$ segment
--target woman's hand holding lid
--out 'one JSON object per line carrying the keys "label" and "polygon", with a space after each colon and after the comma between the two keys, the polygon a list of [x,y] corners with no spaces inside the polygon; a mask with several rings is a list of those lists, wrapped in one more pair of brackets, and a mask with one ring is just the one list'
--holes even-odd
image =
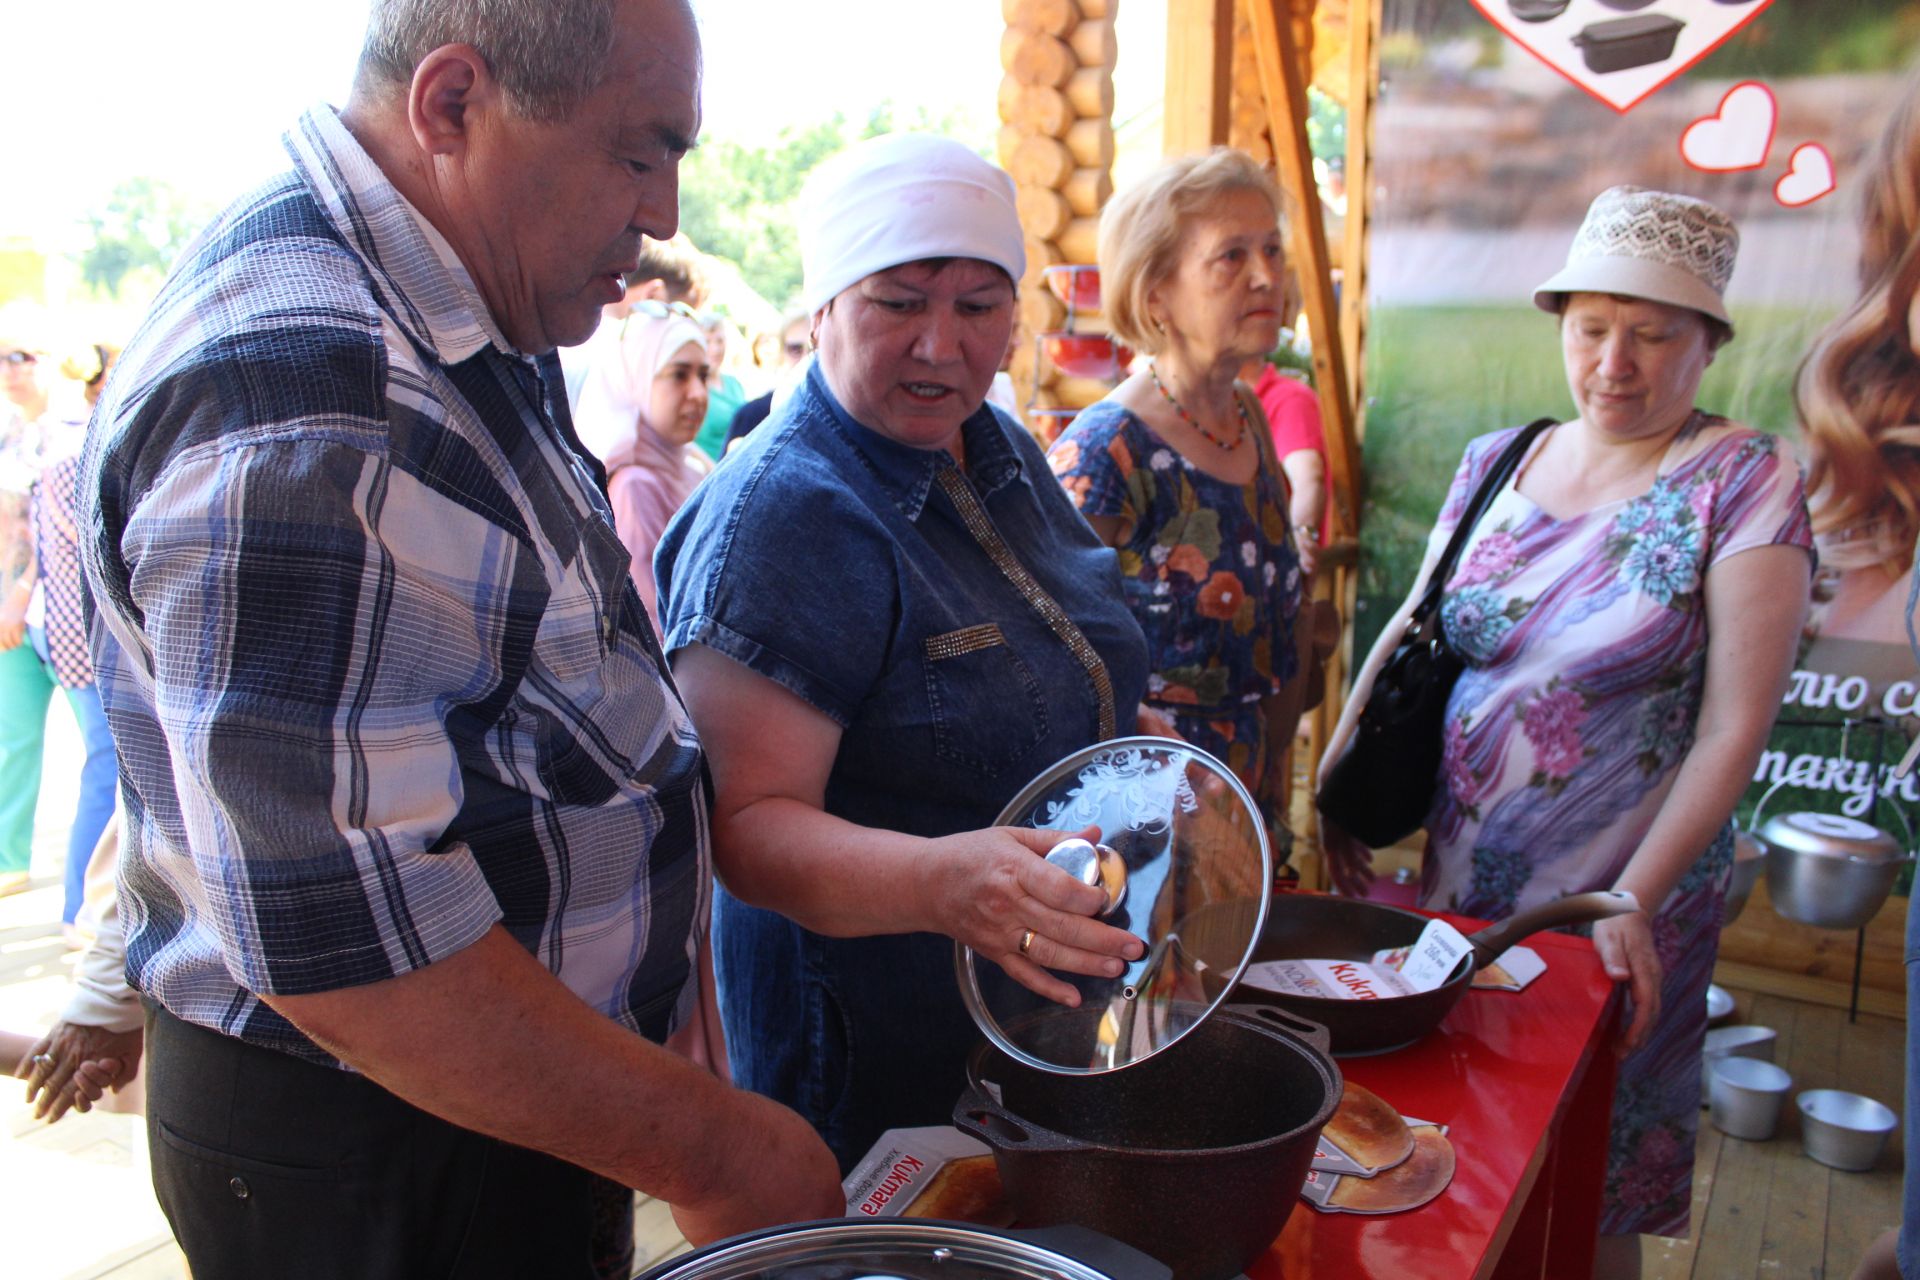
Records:
{"label": "woman's hand holding lid", "polygon": [[[1092,918],[1108,903],[1105,890],[1085,884],[1044,859],[1047,853],[1068,836],[1058,831],[1003,826],[933,840],[927,859],[931,918],[940,921],[942,930],[1038,994],[1072,1008],[1081,1003],[1074,987],[1046,972],[1050,969],[1095,976],[1119,977],[1127,962],[1141,958],[1147,948],[1137,936]],[[1077,834],[1097,840],[1097,829]]]}

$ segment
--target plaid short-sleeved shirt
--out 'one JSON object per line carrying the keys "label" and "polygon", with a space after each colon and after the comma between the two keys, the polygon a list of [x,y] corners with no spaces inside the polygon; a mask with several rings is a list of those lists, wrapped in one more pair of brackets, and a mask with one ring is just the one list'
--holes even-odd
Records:
{"label": "plaid short-sleeved shirt", "polygon": [[518,354],[502,338],[459,260],[392,188],[329,108],[317,108],[286,135],[293,168],[229,207],[184,255],[115,372],[90,434],[81,486],[83,559],[96,608],[94,662],[123,767],[128,831],[121,892],[131,981],[183,1019],[322,1062],[332,1060],[257,998],[362,985],[428,965],[472,943],[497,922],[594,1008],[653,1039],[664,1037],[691,1005],[691,963],[710,897],[706,781],[699,746],[639,602],[605,500],[570,447],[557,360]]}

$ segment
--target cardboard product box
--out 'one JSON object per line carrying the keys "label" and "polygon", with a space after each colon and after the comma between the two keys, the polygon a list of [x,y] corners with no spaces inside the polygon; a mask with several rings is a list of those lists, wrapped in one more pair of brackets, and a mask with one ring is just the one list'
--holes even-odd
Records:
{"label": "cardboard product box", "polygon": [[842,1182],[849,1216],[941,1218],[987,1226],[1009,1226],[1013,1218],[1006,1206],[994,1157],[987,1145],[949,1125],[887,1130]]}

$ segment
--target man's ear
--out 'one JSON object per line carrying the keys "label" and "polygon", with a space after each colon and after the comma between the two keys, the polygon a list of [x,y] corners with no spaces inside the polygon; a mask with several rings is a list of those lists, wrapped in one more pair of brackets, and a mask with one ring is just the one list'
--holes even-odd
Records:
{"label": "man's ear", "polygon": [[409,127],[419,148],[429,155],[452,155],[465,146],[470,126],[469,110],[497,96],[497,88],[483,57],[471,45],[455,44],[435,48],[417,65],[409,87],[408,106]]}

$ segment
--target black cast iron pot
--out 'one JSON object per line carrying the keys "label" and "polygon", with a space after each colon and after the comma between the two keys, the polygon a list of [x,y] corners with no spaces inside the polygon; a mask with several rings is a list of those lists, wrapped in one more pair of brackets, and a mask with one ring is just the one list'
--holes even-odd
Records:
{"label": "black cast iron pot", "polygon": [[[1217,1009],[1173,1046],[1127,1066],[1098,1074],[1067,1075],[1022,1064],[989,1043],[976,1048],[968,1064],[969,1085],[954,1109],[954,1123],[992,1147],[1010,1207],[1023,1225],[1077,1224],[1124,1242],[1168,1264],[1177,1280],[1223,1280],[1242,1271],[1276,1239],[1296,1205],[1322,1128],[1338,1105],[1343,1086],[1322,1029],[1274,1008],[1229,1006]],[[1082,1043],[1105,1010],[1084,1009],[1051,1014],[1071,1043]]]}

